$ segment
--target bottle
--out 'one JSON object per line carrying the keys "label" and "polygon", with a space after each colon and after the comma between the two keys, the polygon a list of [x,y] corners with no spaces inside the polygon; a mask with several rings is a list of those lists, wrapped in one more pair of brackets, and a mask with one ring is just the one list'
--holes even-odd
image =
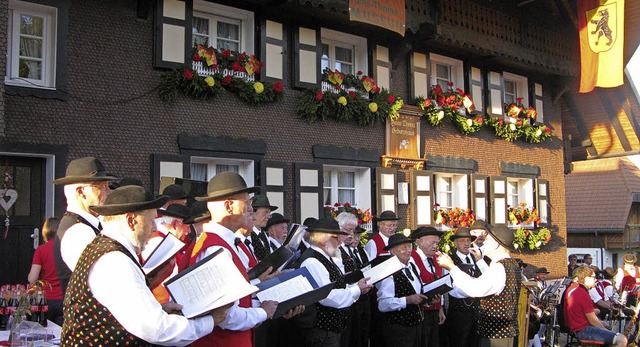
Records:
{"label": "bottle", "polygon": [[3,287],[1,291],[0,289],[0,330],[6,330],[7,328],[7,323],[9,315],[8,316],[7,309],[8,304],[7,297],[7,292],[6,291]]}
{"label": "bottle", "polygon": [[43,327],[47,327],[48,315],[48,308],[49,310],[48,303],[46,297],[42,291],[38,291],[37,295],[38,299],[38,317],[39,315],[37,322],[43,326]]}
{"label": "bottle", "polygon": [[28,300],[29,304],[29,321],[38,322],[39,315],[38,312],[38,300],[37,295],[33,294],[35,295],[28,295],[25,300]]}

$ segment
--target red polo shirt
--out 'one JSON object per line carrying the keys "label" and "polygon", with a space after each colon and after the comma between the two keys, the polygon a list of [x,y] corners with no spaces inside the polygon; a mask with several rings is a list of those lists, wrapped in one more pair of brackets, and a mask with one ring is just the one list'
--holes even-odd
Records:
{"label": "red polo shirt", "polygon": [[577,283],[572,283],[565,292],[564,317],[565,325],[569,328],[571,332],[578,332],[583,330],[587,327],[591,325],[585,315],[594,311],[592,301],[587,289]]}

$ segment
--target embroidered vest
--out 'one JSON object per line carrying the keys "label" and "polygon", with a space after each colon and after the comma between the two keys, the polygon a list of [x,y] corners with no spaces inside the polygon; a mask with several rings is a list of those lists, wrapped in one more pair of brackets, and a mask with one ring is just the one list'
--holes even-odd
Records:
{"label": "embroidered vest", "polygon": [[[187,254],[179,266],[179,270],[182,271],[187,267],[195,264],[198,257],[201,253],[210,247],[219,246],[226,248],[232,256],[234,264],[242,274],[247,281],[249,281],[248,275],[240,258],[227,242],[218,235],[213,233],[204,232],[187,250]],[[253,346],[253,329],[242,331],[236,331],[221,329],[217,324],[212,333],[197,340],[190,345],[194,347],[216,346],[223,347],[249,347]],[[244,308],[251,308],[251,294],[240,299],[238,306]]]}
{"label": "embroidered vest", "polygon": [[[398,311],[384,312],[383,314],[387,319],[389,323],[399,324],[406,326],[413,326],[418,324],[423,321],[423,318],[420,306],[415,304],[408,304],[405,308]],[[416,292],[410,281],[401,270],[393,274],[394,289],[396,298],[400,298],[415,294]],[[410,262],[414,275],[417,272]]]}
{"label": "embroidered vest", "polygon": [[[427,284],[435,280],[436,278],[431,272],[427,270],[426,266],[422,260],[420,256],[414,248],[411,256],[418,267],[421,279],[424,284]],[[438,263],[437,260],[438,255],[437,254],[433,256],[434,266],[437,278],[441,277],[443,274],[443,270]],[[439,310],[442,306],[440,300],[431,306],[422,306],[426,310]]]}
{"label": "embroidered vest", "polygon": [[61,346],[87,346],[96,345],[105,346],[109,345],[116,346],[150,346],[150,344],[129,333],[113,316],[110,311],[95,299],[88,284],[89,271],[97,260],[106,253],[113,252],[121,252],[126,255],[139,267],[137,261],[125,247],[116,241],[105,236],[99,234],[85,249],[77,264],[69,283],[68,291],[64,301],[64,323],[61,338]]}
{"label": "embroidered vest", "polygon": [[[479,304],[480,298],[456,298],[450,295],[449,298],[449,305],[448,309],[460,312],[468,312],[477,311]],[[452,257],[453,262],[457,266],[461,264],[465,264],[455,253]],[[476,270],[472,276],[476,278],[481,275],[480,271],[476,265]],[[473,260],[473,261],[475,265],[475,260]]]}
{"label": "embroidered vest", "polygon": [[83,217],[75,213],[67,211],[61,219],[54,242],[54,257],[57,275],[60,281],[63,296],[64,298],[72,271],[66,264],[62,258],[61,253],[61,241],[69,228],[78,223],[84,224],[91,228],[97,236],[99,234],[99,230],[97,229]]}
{"label": "embroidered vest", "polygon": [[481,337],[490,338],[510,338],[518,335],[518,302],[521,285],[521,272],[518,264],[516,260],[511,258],[506,258],[499,261],[505,267],[506,279],[505,288],[498,294],[493,295],[481,298],[478,316],[478,332]]}
{"label": "embroidered vest", "polygon": [[382,249],[387,246],[386,245],[380,234],[381,233],[377,233],[370,239],[375,243],[376,247],[376,257],[383,255],[389,254],[388,250],[387,252]]}
{"label": "embroidered vest", "polygon": [[354,258],[353,258],[345,251],[343,247],[339,247],[340,252],[342,257],[342,261],[344,266],[344,270],[346,274],[347,273],[354,271],[358,268],[355,262]]}

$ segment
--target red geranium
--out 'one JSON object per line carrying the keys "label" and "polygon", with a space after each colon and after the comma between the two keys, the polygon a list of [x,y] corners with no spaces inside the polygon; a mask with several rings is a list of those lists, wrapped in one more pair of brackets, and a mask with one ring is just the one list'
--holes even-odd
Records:
{"label": "red geranium", "polygon": [[197,53],[196,52],[193,56],[192,60],[196,62],[200,62],[201,60],[201,58],[199,54]]}
{"label": "red geranium", "polygon": [[390,95],[387,97],[387,101],[391,104],[395,102],[395,97],[393,95]]}
{"label": "red geranium", "polygon": [[349,91],[349,93],[348,93],[351,98],[354,99],[356,98],[356,93],[353,91]]}
{"label": "red geranium", "polygon": [[240,63],[236,62],[234,62],[233,61],[232,66],[233,71],[243,71],[244,67],[241,66]]}
{"label": "red geranium", "polygon": [[190,80],[194,79],[193,78],[193,71],[190,69],[185,69],[184,71],[184,75],[185,79]]}
{"label": "red geranium", "polygon": [[223,78],[222,83],[224,85],[229,85],[231,83],[232,79],[231,75],[228,75]]}
{"label": "red geranium", "polygon": [[447,82],[447,86],[452,87],[453,87],[454,83],[452,82]]}
{"label": "red geranium", "polygon": [[499,119],[498,123],[499,123],[500,126],[503,126],[504,124],[504,120],[503,119]]}
{"label": "red geranium", "polygon": [[477,116],[475,119],[476,122],[482,124],[483,122],[483,117],[481,116]]}
{"label": "red geranium", "polygon": [[221,53],[224,58],[229,58],[231,55],[231,51],[229,50],[223,50]]}
{"label": "red geranium", "polygon": [[547,127],[544,129],[545,134],[546,133],[551,133],[551,129]]}
{"label": "red geranium", "polygon": [[376,87],[374,93],[379,93],[381,89],[379,88],[381,87]]}
{"label": "red geranium", "polygon": [[316,101],[321,101],[323,98],[323,94],[321,90],[318,90],[315,97]]}
{"label": "red geranium", "polygon": [[279,82],[274,83],[273,88],[274,91],[278,92],[278,93],[283,91],[284,88],[283,83],[278,81]]}

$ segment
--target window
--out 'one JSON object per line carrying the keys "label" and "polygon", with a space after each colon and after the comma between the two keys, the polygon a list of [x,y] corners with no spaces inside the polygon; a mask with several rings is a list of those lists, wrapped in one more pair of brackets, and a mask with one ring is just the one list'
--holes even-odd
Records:
{"label": "window", "polygon": [[468,208],[468,180],[467,175],[461,175],[442,173],[437,173],[435,176],[435,201],[440,205],[439,208],[447,210],[455,208],[461,208],[465,209]]}
{"label": "window", "polygon": [[528,208],[532,209],[534,205],[533,187],[534,181],[533,179],[509,178],[507,180],[507,204],[512,208],[516,207],[521,203],[526,203]]}
{"label": "window", "polygon": [[324,187],[323,203],[327,206],[333,206],[337,201],[341,204],[348,202],[353,206],[365,210],[371,207],[371,186],[370,169],[366,168],[339,166],[333,166],[325,165],[323,169]]}
{"label": "window", "polygon": [[355,74],[359,71],[366,72],[368,70],[367,65],[367,43],[366,38],[322,28],[321,31],[322,45],[321,68],[323,72],[326,67],[332,70],[338,70],[343,73],[348,74]]}
{"label": "window", "polygon": [[517,99],[522,97],[522,104],[526,107],[530,106],[529,102],[528,91],[528,82],[526,77],[521,76],[510,73],[505,72],[503,73],[504,83],[504,102],[507,104],[513,103],[517,103]]}
{"label": "window", "polygon": [[441,177],[438,182],[439,182],[438,187],[438,191],[439,203],[441,208],[449,209],[453,208],[453,192],[452,177]]}
{"label": "window", "polygon": [[192,32],[192,41],[193,45],[211,46],[221,50],[226,49],[239,52],[253,53],[253,40],[254,16],[252,12],[247,11],[206,1],[195,0],[194,5]]}
{"label": "window", "polygon": [[431,85],[438,85],[445,90],[449,89],[448,83],[452,82],[455,88],[464,88],[464,82],[463,65],[462,61],[436,54],[431,53],[429,56],[431,63]]}
{"label": "window", "polygon": [[508,204],[512,207],[516,207],[520,203],[519,190],[519,182],[517,181],[507,181],[507,193],[508,199],[507,197]]}
{"label": "window", "polygon": [[517,92],[517,83],[513,81],[504,80],[504,95],[505,103],[507,104],[516,103],[518,95]]}
{"label": "window", "polygon": [[202,181],[209,181],[211,178],[220,173],[229,171],[238,173],[244,178],[247,183],[254,181],[254,165],[252,160],[243,160],[223,158],[193,157],[192,156],[190,165],[191,179]]}
{"label": "window", "polygon": [[51,89],[55,87],[56,45],[57,8],[13,0],[9,4],[8,49],[7,71],[5,82],[11,85]]}

